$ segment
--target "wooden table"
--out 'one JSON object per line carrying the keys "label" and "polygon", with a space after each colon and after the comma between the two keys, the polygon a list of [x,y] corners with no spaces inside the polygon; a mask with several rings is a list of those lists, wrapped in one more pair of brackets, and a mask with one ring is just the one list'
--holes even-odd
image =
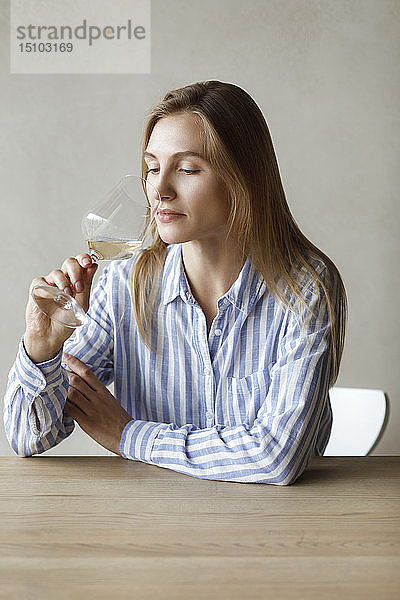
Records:
{"label": "wooden table", "polygon": [[400,457],[322,458],[313,459],[310,469],[296,484],[287,487],[202,480],[150,465],[117,457],[62,457],[41,455],[32,458],[0,457],[1,544],[0,567],[0,598],[10,600],[39,600],[201,599],[238,600],[278,598],[304,600],[332,598],[381,600],[400,597],[399,527],[398,520],[400,491],[398,481]]}

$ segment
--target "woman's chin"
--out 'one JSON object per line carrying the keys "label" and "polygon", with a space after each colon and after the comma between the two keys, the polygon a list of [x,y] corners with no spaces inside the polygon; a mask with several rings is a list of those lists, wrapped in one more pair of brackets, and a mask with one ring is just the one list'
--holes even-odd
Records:
{"label": "woman's chin", "polygon": [[188,240],[176,237],[162,237],[160,236],[163,242],[169,245],[170,244],[178,244],[183,243],[191,240]]}
{"label": "woman's chin", "polygon": [[187,242],[192,240],[192,238],[187,236],[179,235],[176,231],[175,233],[162,231],[159,230],[158,233],[162,241],[167,244],[175,244]]}

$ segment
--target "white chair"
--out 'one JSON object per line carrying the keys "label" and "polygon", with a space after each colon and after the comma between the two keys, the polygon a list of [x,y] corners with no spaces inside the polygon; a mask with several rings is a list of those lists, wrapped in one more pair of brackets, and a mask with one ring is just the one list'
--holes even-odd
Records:
{"label": "white chair", "polygon": [[374,449],[381,438],[386,426],[388,418],[388,398],[382,390],[333,387],[329,392],[333,416],[333,421],[330,439],[323,456],[366,456]]}

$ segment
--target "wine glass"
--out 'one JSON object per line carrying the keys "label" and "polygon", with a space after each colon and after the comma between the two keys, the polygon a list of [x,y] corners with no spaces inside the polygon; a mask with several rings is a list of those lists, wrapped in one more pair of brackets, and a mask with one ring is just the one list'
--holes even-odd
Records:
{"label": "wine glass", "polygon": [[[119,260],[131,258],[136,251],[147,246],[151,239],[151,226],[161,199],[157,188],[143,178],[135,175],[124,175],[116,186],[107,194],[106,198],[85,214],[81,223],[82,229],[92,260],[96,262],[100,260]],[[35,285],[31,293],[34,301],[39,310],[51,319],[60,324],[70,328],[75,328],[84,324],[87,319],[86,313],[77,301],[73,297],[54,286],[44,285]]]}

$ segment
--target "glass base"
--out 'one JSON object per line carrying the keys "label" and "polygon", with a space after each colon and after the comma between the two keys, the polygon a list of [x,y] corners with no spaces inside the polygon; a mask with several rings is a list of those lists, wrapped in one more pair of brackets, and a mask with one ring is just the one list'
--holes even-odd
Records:
{"label": "glass base", "polygon": [[32,297],[39,310],[51,319],[60,324],[70,328],[75,328],[81,326],[87,322],[87,315],[77,301],[71,296],[62,291],[56,287],[44,285],[37,285],[32,290]]}

